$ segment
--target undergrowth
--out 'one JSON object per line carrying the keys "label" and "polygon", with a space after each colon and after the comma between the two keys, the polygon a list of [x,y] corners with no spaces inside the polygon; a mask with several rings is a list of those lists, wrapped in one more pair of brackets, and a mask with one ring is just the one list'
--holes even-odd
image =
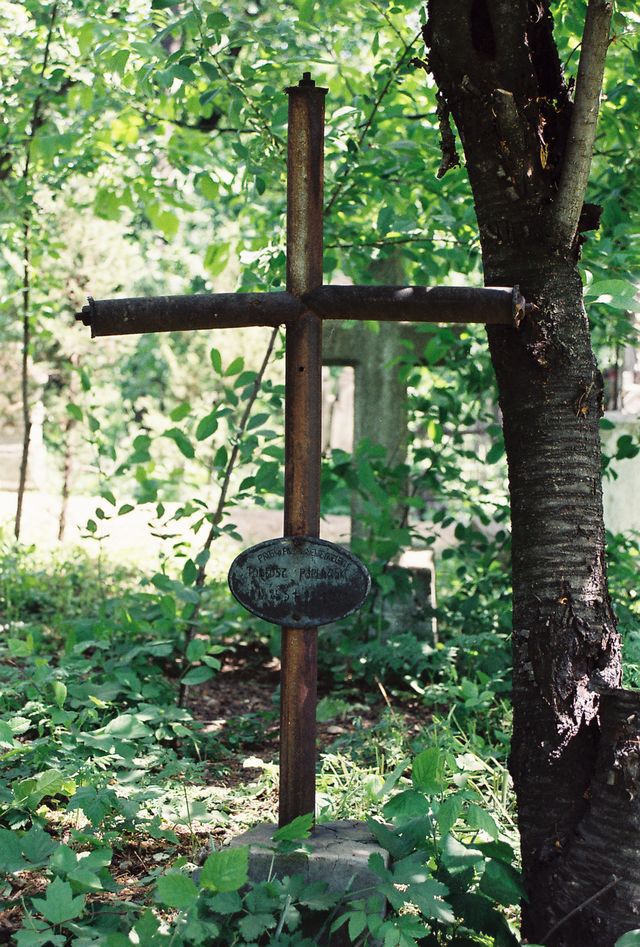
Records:
{"label": "undergrowth", "polygon": [[[318,771],[318,820],[355,819],[367,822],[383,853],[370,861],[373,882],[338,893],[323,883],[309,885],[295,872],[249,883],[247,848],[220,845],[274,811],[277,763],[255,753],[263,718],[251,713],[217,735],[206,730],[197,714],[199,687],[214,686],[222,662],[253,635],[274,642],[261,626],[248,627],[221,587],[209,585],[187,661],[179,615],[189,603],[189,582],[160,572],[143,585],[137,574],[77,555],[43,564],[34,551],[6,544],[0,554],[0,605],[3,634],[0,646],[0,937],[18,947],[166,945],[301,945],[332,942],[339,930],[353,944],[416,945],[517,945],[518,904],[522,896],[512,795],[506,765],[509,719],[506,659],[498,663],[487,639],[467,625],[463,660],[459,639],[446,630],[466,608],[465,597],[448,613],[443,593],[439,613],[441,641],[419,649],[384,681],[380,635],[359,640],[359,657],[347,675],[342,661],[323,673],[319,720],[334,723],[335,740],[320,756]],[[611,558],[612,584],[626,605],[620,617],[632,655],[638,606],[630,588],[637,547],[618,540]],[[307,847],[311,820],[302,819],[275,834],[274,856]],[[505,586],[475,585],[478,598],[505,597]],[[244,761],[245,779],[235,782],[227,777],[231,760]],[[419,728],[407,726],[407,707],[422,708]],[[180,684],[188,678],[189,708],[179,706]],[[372,694],[384,696],[383,712],[372,711]],[[488,550],[478,545],[478,575]],[[386,917],[379,911],[382,896],[390,906]],[[355,635],[353,624],[343,631],[347,642]]]}

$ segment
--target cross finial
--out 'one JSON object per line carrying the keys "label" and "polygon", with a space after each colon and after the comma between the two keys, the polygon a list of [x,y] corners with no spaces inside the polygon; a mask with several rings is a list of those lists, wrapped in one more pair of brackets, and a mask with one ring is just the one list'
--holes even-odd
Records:
{"label": "cross finial", "polygon": [[290,86],[284,90],[288,93],[297,93],[302,92],[309,96],[312,92],[324,97],[328,90],[325,88],[318,87],[315,82],[311,77],[311,72],[306,70],[297,85]]}

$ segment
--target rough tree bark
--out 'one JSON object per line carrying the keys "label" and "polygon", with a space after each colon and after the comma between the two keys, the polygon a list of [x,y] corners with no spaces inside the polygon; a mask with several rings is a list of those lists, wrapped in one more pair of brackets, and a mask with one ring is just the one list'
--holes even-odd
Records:
{"label": "rough tree bark", "polygon": [[[498,382],[509,468],[513,538],[513,683],[514,729],[510,766],[516,790],[525,882],[530,901],[523,906],[523,937],[547,947],[610,947],[623,932],[640,926],[640,808],[638,790],[640,699],[620,689],[620,647],[606,579],[598,422],[602,412],[603,382],[593,356],[577,264],[582,231],[598,226],[598,209],[584,203],[612,7],[603,0],[589,0],[575,97],[569,94],[553,36],[549,0],[429,0],[425,38],[432,72],[438,86],[441,129],[448,111],[458,128],[473,192],[487,285],[519,285],[530,305],[519,329],[489,327],[489,344]],[[453,136],[444,134],[443,168],[455,166]]]}

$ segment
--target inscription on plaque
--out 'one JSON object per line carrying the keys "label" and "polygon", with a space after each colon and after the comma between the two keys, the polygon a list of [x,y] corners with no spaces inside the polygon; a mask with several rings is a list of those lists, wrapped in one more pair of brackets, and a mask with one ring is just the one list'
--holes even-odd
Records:
{"label": "inscription on plaque", "polygon": [[354,555],[341,546],[311,537],[285,537],[261,543],[241,553],[232,563],[229,574],[229,586],[234,597],[248,610],[262,619],[282,626],[303,628],[320,626],[341,619],[355,612],[364,603],[370,588],[370,579],[367,569]]}

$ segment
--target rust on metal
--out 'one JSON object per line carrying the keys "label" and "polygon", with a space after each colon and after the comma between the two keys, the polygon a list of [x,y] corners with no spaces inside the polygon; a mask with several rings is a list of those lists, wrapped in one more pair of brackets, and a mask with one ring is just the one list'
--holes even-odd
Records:
{"label": "rust on metal", "polygon": [[344,319],[394,321],[503,324],[515,325],[522,300],[516,288],[488,287],[483,288],[461,287],[327,285],[318,287],[302,297],[302,301],[325,319]]}
{"label": "rust on metal", "polygon": [[229,573],[229,586],[235,598],[248,610],[264,620],[280,625],[311,628],[337,621],[353,613],[362,606],[370,590],[370,577],[367,570],[357,557],[341,546],[313,537],[285,537],[263,542],[241,553],[232,563]]}
{"label": "rust on metal", "polygon": [[[321,365],[322,321],[318,315],[308,309],[286,326],[286,355],[284,536],[318,537],[320,516],[321,412]],[[287,291],[298,298],[322,284],[323,263],[323,177],[325,89],[316,87],[308,72],[297,86],[288,88],[287,215]],[[316,727],[315,710],[317,683],[317,629],[298,624],[282,626],[282,648],[279,822],[283,826],[297,816],[315,812]]]}
{"label": "rust on metal", "polygon": [[132,298],[97,301],[89,297],[89,302],[75,318],[91,328],[92,337],[157,332],[220,328],[236,328],[252,326],[269,326],[274,327],[292,320],[302,311],[303,307],[299,300],[287,292],[266,293],[230,293],[184,296],[164,296],[152,298]]}

